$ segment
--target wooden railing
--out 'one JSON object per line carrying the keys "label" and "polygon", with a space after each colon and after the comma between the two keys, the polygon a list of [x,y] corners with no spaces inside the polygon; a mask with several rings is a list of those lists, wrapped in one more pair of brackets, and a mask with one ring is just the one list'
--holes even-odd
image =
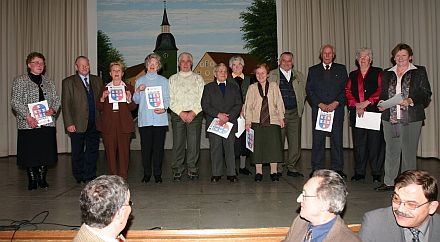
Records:
{"label": "wooden railing", "polygon": [[[126,237],[128,242],[137,242],[142,241],[161,242],[165,241],[170,242],[207,241],[236,241],[245,242],[249,241],[260,242],[266,242],[281,241],[286,235],[289,228],[265,228],[243,229],[211,229],[189,230],[150,230],[146,231],[134,230],[128,231]],[[78,231],[66,230],[47,230],[29,231],[24,230],[15,232],[13,242],[60,242],[71,241]],[[13,231],[2,231],[0,234],[0,242],[12,241]],[[360,224],[353,224],[348,226],[356,233],[360,232]]]}

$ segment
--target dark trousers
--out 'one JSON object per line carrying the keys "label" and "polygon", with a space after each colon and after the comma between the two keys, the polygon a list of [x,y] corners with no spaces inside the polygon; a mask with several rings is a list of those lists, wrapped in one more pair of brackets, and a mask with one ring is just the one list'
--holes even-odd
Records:
{"label": "dark trousers", "polygon": [[[151,177],[152,172],[154,176],[161,176],[162,172],[162,165],[164,153],[164,148],[167,126],[147,126],[143,127],[139,127],[139,131],[141,140],[141,151],[144,170],[144,177]],[[153,173],[152,170],[152,165],[153,167]]]}
{"label": "dark trousers", "polygon": [[385,144],[382,130],[379,131],[367,129],[352,127],[353,140],[354,146],[354,152],[356,164],[355,167],[355,173],[361,175],[365,175],[366,171],[366,166],[368,161],[370,162],[372,175],[381,175],[381,170],[384,162],[385,156]]}
{"label": "dark trousers", "polygon": [[[340,119],[339,121],[335,119],[332,128],[332,132],[319,131],[315,130],[315,126],[313,126],[313,130],[312,135],[313,135],[312,148],[312,170],[325,169],[325,149],[326,137],[330,135],[331,151],[331,169],[337,171],[343,171],[344,166],[343,151],[343,123]],[[314,123],[315,125],[316,118]]]}
{"label": "dark trousers", "polygon": [[197,114],[191,123],[187,123],[183,122],[179,116],[173,112],[171,112],[171,117],[173,132],[173,149],[174,159],[172,162],[172,166],[173,174],[182,173],[185,169],[185,157],[186,159],[186,167],[189,172],[198,172],[198,163],[200,152],[200,144],[203,115],[202,113]]}
{"label": "dark trousers", "polygon": [[[288,147],[288,160],[284,159],[284,165],[288,171],[297,172],[296,167],[301,155],[301,117],[298,116],[298,112],[296,108],[292,110],[286,110],[285,115],[285,128],[281,129],[282,147],[284,151],[286,137],[287,137]],[[277,166],[280,168],[277,170],[281,171],[281,166]]]}
{"label": "dark trousers", "polygon": [[224,164],[226,165],[226,176],[234,176],[236,171],[235,170],[234,144],[235,142],[235,135],[232,131],[226,139],[215,134],[211,133],[208,134],[209,138],[210,145],[210,149],[212,168],[212,176],[222,176]]}
{"label": "dark trousers", "polygon": [[96,165],[98,156],[99,142],[99,136],[94,123],[89,123],[88,127],[86,131],[82,133],[76,132],[70,134],[71,141],[72,157],[72,172],[74,177],[77,181],[93,179],[96,175]]}
{"label": "dark trousers", "polygon": [[111,134],[102,134],[103,142],[104,144],[109,173],[111,175],[116,175],[120,176],[125,179],[129,178],[128,177],[128,171],[129,159],[130,147],[131,133],[120,133],[116,131],[115,133]]}

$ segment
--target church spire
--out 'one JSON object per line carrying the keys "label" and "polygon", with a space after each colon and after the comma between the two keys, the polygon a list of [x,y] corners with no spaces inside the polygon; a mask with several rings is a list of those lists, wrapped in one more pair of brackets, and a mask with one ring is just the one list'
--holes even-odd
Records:
{"label": "church spire", "polygon": [[163,18],[161,26],[161,32],[164,33],[170,33],[170,26],[167,15],[166,8],[166,1],[162,1],[164,2],[164,7]]}

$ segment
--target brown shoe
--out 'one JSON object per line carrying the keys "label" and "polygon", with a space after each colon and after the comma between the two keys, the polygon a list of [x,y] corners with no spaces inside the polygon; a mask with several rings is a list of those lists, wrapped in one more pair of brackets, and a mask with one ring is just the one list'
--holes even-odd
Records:
{"label": "brown shoe", "polygon": [[385,184],[381,184],[381,185],[375,188],[375,191],[394,191],[394,186],[389,186]]}

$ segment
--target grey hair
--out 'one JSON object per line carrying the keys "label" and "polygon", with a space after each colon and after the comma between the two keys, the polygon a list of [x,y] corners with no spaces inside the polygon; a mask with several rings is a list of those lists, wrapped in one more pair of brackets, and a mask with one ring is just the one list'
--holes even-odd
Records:
{"label": "grey hair", "polygon": [[244,59],[240,56],[234,56],[230,58],[229,61],[229,66],[231,69],[234,61],[239,61],[242,66],[244,67]]}
{"label": "grey hair", "polygon": [[336,52],[334,46],[330,44],[325,44],[321,47],[320,52],[320,56],[322,56],[323,50],[326,48],[331,48],[334,56],[336,56]]}
{"label": "grey hair", "polygon": [[102,175],[88,183],[81,192],[79,200],[83,223],[95,228],[103,228],[109,225],[118,211],[122,208],[128,196],[129,190],[128,185],[124,179],[115,175]]}
{"label": "grey hair", "polygon": [[158,63],[158,68],[156,69],[160,70],[162,68],[161,59],[160,55],[159,55],[155,53],[151,53],[148,55],[147,56],[144,61],[145,68],[147,69],[147,66],[150,60],[152,59],[156,59]]}
{"label": "grey hair", "polygon": [[220,63],[214,66],[214,74],[217,78],[216,74],[220,68],[221,67],[225,67],[227,71],[227,67],[224,63]]}
{"label": "grey hair", "polygon": [[178,58],[178,62],[180,65],[181,59],[184,57],[182,56],[187,56],[190,60],[193,65],[193,57],[190,53],[186,52],[181,52],[183,53],[179,54]]}
{"label": "grey hair", "polygon": [[371,62],[372,60],[373,62],[373,54],[371,49],[366,47],[361,47],[363,48],[358,48],[360,49],[356,50],[356,60],[360,58],[360,54],[363,52],[366,52]]}
{"label": "grey hair", "polygon": [[346,198],[348,194],[345,182],[341,176],[336,172],[331,170],[327,170],[323,169],[324,170],[318,170],[313,173],[313,177],[321,178],[320,184],[317,190],[317,197],[329,205],[328,211],[335,214],[340,214],[344,209],[346,202]]}
{"label": "grey hair", "polygon": [[287,51],[285,52],[284,52],[281,54],[279,59],[281,60],[282,56],[285,55],[290,56],[293,60],[293,53],[288,51]]}

